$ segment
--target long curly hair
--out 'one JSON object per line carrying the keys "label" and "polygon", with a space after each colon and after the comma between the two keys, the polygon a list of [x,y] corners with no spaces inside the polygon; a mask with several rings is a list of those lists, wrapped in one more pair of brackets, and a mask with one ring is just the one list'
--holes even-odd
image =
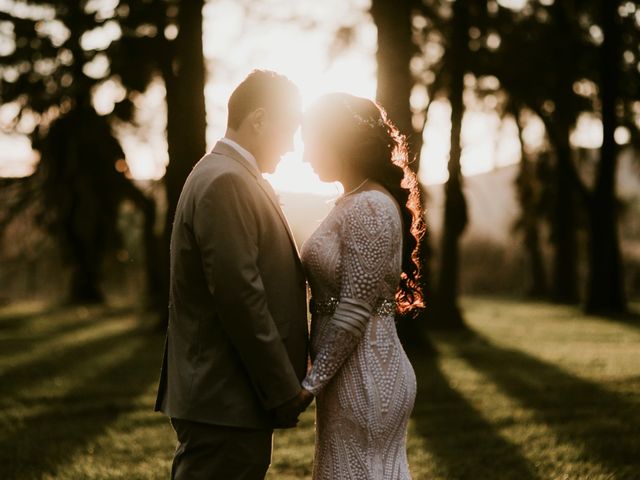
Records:
{"label": "long curly hair", "polygon": [[365,177],[380,184],[393,196],[400,208],[403,227],[402,273],[396,296],[397,308],[398,312],[404,314],[423,306],[423,293],[421,289],[421,266],[418,252],[425,233],[424,215],[418,179],[415,172],[410,168],[409,154],[406,139],[399,131],[388,117],[385,109],[371,100],[343,93],[331,93],[323,96],[309,109],[307,118],[311,118],[312,128],[335,147],[340,157],[362,172]]}

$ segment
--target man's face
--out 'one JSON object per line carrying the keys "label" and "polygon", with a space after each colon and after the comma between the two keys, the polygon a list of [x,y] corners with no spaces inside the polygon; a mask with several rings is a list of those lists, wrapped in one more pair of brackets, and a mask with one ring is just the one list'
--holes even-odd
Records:
{"label": "man's face", "polygon": [[265,110],[264,121],[257,143],[258,154],[256,158],[259,164],[261,171],[267,173],[273,173],[284,154],[293,151],[294,145],[294,136],[300,124],[301,113],[300,106],[297,104],[282,108],[273,108]]}

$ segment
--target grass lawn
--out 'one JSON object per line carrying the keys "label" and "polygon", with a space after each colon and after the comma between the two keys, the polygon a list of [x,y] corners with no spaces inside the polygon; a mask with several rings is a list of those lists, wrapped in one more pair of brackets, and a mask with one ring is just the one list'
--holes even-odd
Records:
{"label": "grass lawn", "polygon": [[[439,333],[431,335],[438,356],[413,355],[419,390],[409,434],[408,453],[414,479],[640,479],[640,322],[582,316],[575,308],[500,299],[470,298],[464,300],[470,332],[463,334]],[[16,305],[0,309],[0,479],[54,478],[59,479],[145,479],[168,478],[175,439],[167,420],[152,410],[164,336],[153,330],[153,320],[129,307],[84,307],[44,310],[37,305]],[[313,410],[304,414],[299,429],[277,433],[270,479],[310,479],[313,444]]]}

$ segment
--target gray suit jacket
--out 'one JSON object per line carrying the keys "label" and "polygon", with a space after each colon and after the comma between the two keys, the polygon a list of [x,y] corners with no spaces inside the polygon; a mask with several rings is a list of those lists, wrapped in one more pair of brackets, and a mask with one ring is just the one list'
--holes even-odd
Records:
{"label": "gray suit jacket", "polygon": [[156,408],[171,417],[220,425],[255,428],[270,428],[274,425],[269,410],[294,397],[306,372],[308,339],[305,278],[293,238],[274,192],[258,171],[230,146],[218,141],[212,152],[198,162],[185,182],[177,207],[171,237],[169,322]]}

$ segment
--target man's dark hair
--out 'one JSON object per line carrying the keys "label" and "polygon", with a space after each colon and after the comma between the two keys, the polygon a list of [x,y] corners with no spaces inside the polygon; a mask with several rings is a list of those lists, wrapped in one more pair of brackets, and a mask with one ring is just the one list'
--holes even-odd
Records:
{"label": "man's dark hair", "polygon": [[234,90],[228,102],[228,127],[235,130],[250,113],[259,108],[267,108],[272,106],[289,105],[300,100],[299,89],[285,76],[269,70],[253,70]]}

